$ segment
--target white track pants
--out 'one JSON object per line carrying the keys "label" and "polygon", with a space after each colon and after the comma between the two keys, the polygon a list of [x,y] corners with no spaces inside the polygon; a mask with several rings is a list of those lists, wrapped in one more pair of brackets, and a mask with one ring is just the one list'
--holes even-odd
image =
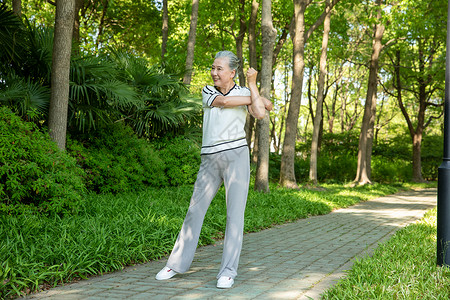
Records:
{"label": "white track pants", "polygon": [[227,219],[221,267],[217,277],[224,276],[228,276],[234,278],[237,274],[239,259],[242,246],[244,221],[244,215],[248,192],[250,174],[249,151],[247,147],[244,147],[209,155],[202,155],[201,163],[190,204],[187,214],[171,254],[167,263],[168,267],[179,273],[184,273],[189,269],[194,257],[205,214],[212,200],[223,182],[226,190]]}

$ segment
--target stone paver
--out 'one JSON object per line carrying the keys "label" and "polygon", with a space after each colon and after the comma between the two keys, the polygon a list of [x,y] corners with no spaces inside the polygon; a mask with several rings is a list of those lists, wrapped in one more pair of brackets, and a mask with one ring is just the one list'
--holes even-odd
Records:
{"label": "stone paver", "polygon": [[426,210],[436,206],[437,196],[435,188],[425,190],[405,192],[361,203],[349,208],[337,210],[327,215],[312,217],[259,232],[245,235],[238,276],[232,289],[222,290],[216,288],[216,275],[220,266],[222,244],[218,244],[199,248],[189,272],[177,275],[173,279],[161,282],[153,279],[157,272],[165,265],[166,259],[126,268],[122,271],[92,278],[52,289],[26,297],[30,299],[189,299],[320,299],[320,294],[345,275],[345,270],[350,269],[354,258],[370,254],[379,242],[383,241],[399,229],[421,218]]}

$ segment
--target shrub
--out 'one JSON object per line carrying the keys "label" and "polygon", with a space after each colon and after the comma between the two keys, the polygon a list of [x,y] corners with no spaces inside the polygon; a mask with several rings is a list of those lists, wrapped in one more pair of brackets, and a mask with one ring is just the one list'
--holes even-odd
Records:
{"label": "shrub", "polygon": [[195,182],[197,172],[198,172],[201,160],[200,153],[200,146],[195,141],[181,137],[176,137],[174,138],[165,138],[154,142],[155,147],[160,150],[159,155],[164,161],[166,169],[165,171],[170,185],[174,186],[186,184],[191,184]]}
{"label": "shrub", "polygon": [[5,107],[0,107],[0,210],[8,212],[18,212],[24,209],[29,208],[48,213],[62,213],[75,210],[85,190],[82,177],[83,171],[76,165],[76,161],[64,152],[59,150],[48,134],[40,131],[33,123],[25,122]]}
{"label": "shrub", "polygon": [[113,193],[134,191],[141,190],[149,186],[154,187],[158,187],[167,185],[167,179],[164,173],[165,168],[164,163],[146,140],[138,138],[131,128],[121,123],[117,123],[100,129],[93,133],[80,135],[69,140],[68,145],[68,149],[72,156],[76,157],[79,164],[85,169],[86,175],[86,184],[89,189],[96,192],[105,193],[109,192]]}
{"label": "shrub", "polygon": [[[353,180],[357,169],[358,141],[359,137],[354,133],[334,134],[324,133],[321,145],[321,149],[318,160],[318,180],[322,182],[345,182]],[[372,172],[371,177],[373,181],[386,183],[391,182],[405,182],[412,179],[412,169],[411,162],[412,152],[409,137],[401,134],[384,141],[380,141],[374,146],[372,154]],[[442,137],[438,136],[425,136],[422,147],[422,173],[424,178],[428,180],[436,180],[438,167],[440,163],[442,155]],[[295,172],[297,181],[302,182],[309,180],[309,171],[310,165],[309,156],[311,144],[309,140],[305,143],[297,143],[296,148],[297,153],[302,155],[295,157]],[[280,160],[280,156],[276,154],[271,154],[270,161],[269,175],[271,180],[278,180],[279,176]]]}
{"label": "shrub", "polygon": [[[351,154],[345,153],[325,154],[320,154],[318,161],[318,177],[319,181],[336,182],[346,182],[351,181],[355,178],[357,167],[357,156]],[[308,172],[309,170],[309,164],[308,166]]]}
{"label": "shrub", "polygon": [[387,158],[378,156],[372,156],[372,180],[376,182],[384,183],[395,182],[406,182],[411,180],[412,176],[412,167],[410,161],[399,159],[392,158],[388,160]]}
{"label": "shrub", "polygon": [[[345,153],[341,154],[330,155],[329,153],[320,153],[318,161],[318,180],[322,182],[347,182],[353,180],[356,172],[356,158]],[[294,169],[297,182],[305,182],[309,181],[310,160],[309,156],[304,158],[296,156]],[[281,157],[279,154],[270,153],[269,170],[269,179],[274,182],[278,181],[280,173]]]}
{"label": "shrub", "polygon": [[406,161],[410,161],[412,156],[411,140],[409,135],[404,135],[400,134],[396,136],[385,140],[378,140],[377,144],[374,144],[372,155],[382,157],[386,160],[396,159],[400,159]]}
{"label": "shrub", "polygon": [[356,156],[358,152],[359,140],[359,133],[354,131],[342,133],[325,133],[323,134],[321,150],[322,153],[326,153],[333,154],[340,153],[343,155],[345,154],[351,156]]}
{"label": "shrub", "polygon": [[443,160],[443,136],[429,135],[431,136],[424,136],[422,144],[421,154],[422,160],[422,174],[424,179],[429,180],[437,180],[438,176],[438,168]]}

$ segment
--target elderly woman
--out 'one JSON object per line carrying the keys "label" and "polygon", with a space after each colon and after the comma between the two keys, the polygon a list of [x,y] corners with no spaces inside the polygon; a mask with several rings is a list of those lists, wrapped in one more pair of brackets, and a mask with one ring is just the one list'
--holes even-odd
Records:
{"label": "elderly woman", "polygon": [[195,184],[189,208],[180,232],[166,265],[156,276],[156,280],[167,280],[179,273],[184,273],[190,268],[196,249],[205,214],[223,181],[226,192],[227,219],[221,267],[217,277],[217,288],[231,288],[237,273],[239,259],[242,246],[244,221],[244,213],[247,199],[250,175],[249,151],[244,130],[247,111],[251,113],[255,118],[262,119],[265,115],[265,110],[272,110],[272,102],[260,96],[256,84],[257,71],[251,68],[246,72],[249,88],[237,86],[234,81],[239,65],[239,59],[231,51],[222,51],[217,53],[211,69],[211,76],[215,86],[205,86],[202,91],[204,116],[203,117],[203,134],[201,154],[201,163]]}

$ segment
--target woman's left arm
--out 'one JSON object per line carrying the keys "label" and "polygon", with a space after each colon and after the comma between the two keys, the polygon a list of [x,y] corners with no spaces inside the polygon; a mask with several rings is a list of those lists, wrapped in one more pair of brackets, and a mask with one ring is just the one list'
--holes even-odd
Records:
{"label": "woman's left arm", "polygon": [[[246,105],[248,106],[252,104],[252,101],[251,96],[217,96],[214,101],[213,100],[212,106],[216,107],[220,107],[227,108]],[[267,111],[271,111],[273,108],[273,103],[265,97],[259,96],[264,106]]]}

